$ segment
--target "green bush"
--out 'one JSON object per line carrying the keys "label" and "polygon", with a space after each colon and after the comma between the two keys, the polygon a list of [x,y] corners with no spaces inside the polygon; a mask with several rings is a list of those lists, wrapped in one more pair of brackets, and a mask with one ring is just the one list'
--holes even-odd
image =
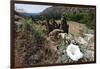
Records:
{"label": "green bush", "polygon": [[20,23],[21,27],[17,29],[17,32],[23,32],[29,30],[30,30],[32,23],[32,19],[30,18],[23,18],[20,20],[19,21],[21,24]]}
{"label": "green bush", "polygon": [[94,28],[93,21],[94,20],[93,17],[93,13],[92,13],[89,11],[85,12],[77,13],[66,13],[65,15],[67,19],[68,20],[75,21],[81,23],[86,24],[86,25],[89,29],[93,29]]}

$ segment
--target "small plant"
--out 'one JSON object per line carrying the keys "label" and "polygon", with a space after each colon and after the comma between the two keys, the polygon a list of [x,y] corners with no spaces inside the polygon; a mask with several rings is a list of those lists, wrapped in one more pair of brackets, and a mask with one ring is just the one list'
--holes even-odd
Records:
{"label": "small plant", "polygon": [[19,21],[21,24],[20,23],[21,27],[17,29],[17,32],[24,32],[28,30],[30,30],[31,27],[30,27],[32,24],[32,19],[30,18],[23,18],[20,20]]}

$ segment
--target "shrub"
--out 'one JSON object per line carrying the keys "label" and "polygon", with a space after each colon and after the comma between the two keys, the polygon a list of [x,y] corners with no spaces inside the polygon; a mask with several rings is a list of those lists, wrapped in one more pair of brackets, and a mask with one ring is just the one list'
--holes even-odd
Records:
{"label": "shrub", "polygon": [[16,30],[18,31],[16,32],[24,32],[31,29],[32,21],[32,19],[30,18],[23,18],[20,20],[18,21],[20,22],[22,26]]}
{"label": "shrub", "polygon": [[86,24],[86,25],[89,29],[93,29],[94,28],[93,19],[94,21],[93,17],[93,13],[92,13],[89,11],[85,12],[84,10],[84,12],[76,13],[66,13],[65,15],[67,19],[68,20],[75,21],[81,23]]}

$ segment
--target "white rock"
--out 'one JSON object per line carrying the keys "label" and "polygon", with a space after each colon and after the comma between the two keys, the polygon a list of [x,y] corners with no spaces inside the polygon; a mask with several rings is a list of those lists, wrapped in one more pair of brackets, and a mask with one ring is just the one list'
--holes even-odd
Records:
{"label": "white rock", "polygon": [[66,37],[66,39],[72,39],[74,37],[70,34],[69,33]]}
{"label": "white rock", "polygon": [[86,44],[85,45],[89,43],[84,39],[85,38],[79,37],[76,39],[78,43],[82,44]]}
{"label": "white rock", "polygon": [[83,34],[85,35],[85,39],[86,37],[88,41],[95,35],[92,34]]}
{"label": "white rock", "polygon": [[68,45],[68,46],[66,50],[67,54],[73,61],[77,61],[81,58],[83,57],[83,53],[80,51],[79,46],[72,44]]}
{"label": "white rock", "polygon": [[67,39],[65,40],[70,39],[73,37],[71,34],[63,33],[58,34],[60,35],[62,39]]}
{"label": "white rock", "polygon": [[64,39],[66,34],[67,33],[62,33],[58,34],[60,35],[62,39]]}

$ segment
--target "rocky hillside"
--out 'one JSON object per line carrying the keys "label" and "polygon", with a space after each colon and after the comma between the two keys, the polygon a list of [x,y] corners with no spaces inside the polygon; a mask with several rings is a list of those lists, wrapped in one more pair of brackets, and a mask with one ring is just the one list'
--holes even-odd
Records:
{"label": "rocky hillside", "polygon": [[67,6],[69,7],[65,6],[54,6],[47,8],[39,14],[44,15],[51,15],[52,16],[57,15],[61,16],[63,12],[68,13],[73,13],[71,14],[78,13],[89,11],[93,12],[94,8],[90,8],[82,7],[71,7]]}

